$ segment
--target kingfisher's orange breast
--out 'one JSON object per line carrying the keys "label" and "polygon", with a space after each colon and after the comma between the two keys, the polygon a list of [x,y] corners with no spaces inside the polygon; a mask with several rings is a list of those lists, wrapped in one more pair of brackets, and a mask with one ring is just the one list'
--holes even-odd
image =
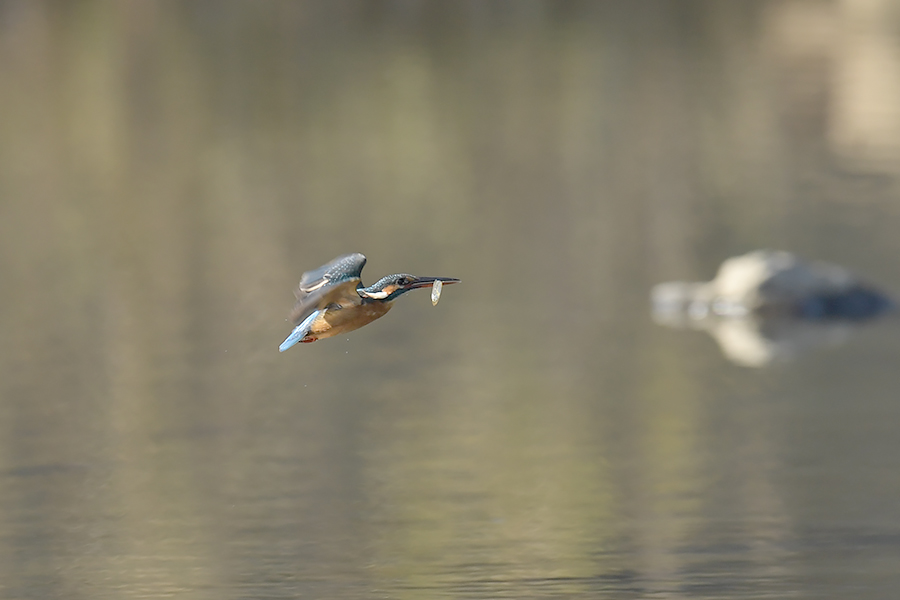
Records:
{"label": "kingfisher's orange breast", "polygon": [[371,302],[352,307],[348,307],[337,310],[327,310],[313,322],[310,332],[307,336],[322,339],[346,333],[360,328],[379,318],[388,312],[392,306],[393,302]]}

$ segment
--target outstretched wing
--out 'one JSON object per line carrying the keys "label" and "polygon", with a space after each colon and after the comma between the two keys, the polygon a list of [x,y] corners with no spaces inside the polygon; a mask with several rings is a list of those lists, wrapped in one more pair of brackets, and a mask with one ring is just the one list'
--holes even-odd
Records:
{"label": "outstretched wing", "polygon": [[358,252],[339,257],[317,269],[303,273],[299,286],[295,294],[298,300],[302,299],[304,294],[310,293],[324,286],[353,279],[359,281],[361,277],[361,272],[366,263],[366,257]]}
{"label": "outstretched wing", "polygon": [[361,272],[366,262],[366,257],[358,252],[339,257],[317,269],[303,274],[299,285],[295,293],[297,300],[290,316],[292,323],[299,324],[315,311],[324,308],[333,303],[344,305],[350,300],[358,302],[358,295],[355,291],[360,282]]}

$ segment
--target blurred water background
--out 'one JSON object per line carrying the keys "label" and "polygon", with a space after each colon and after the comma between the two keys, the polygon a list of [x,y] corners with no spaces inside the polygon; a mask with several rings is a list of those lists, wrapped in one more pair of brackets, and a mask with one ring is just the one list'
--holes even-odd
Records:
{"label": "blurred water background", "polygon": [[[779,248],[844,265],[896,296],[900,286],[900,3],[893,0],[655,1],[75,1],[0,1],[0,554],[0,598],[130,598],[892,598],[900,587],[900,326],[895,318],[860,327],[836,343],[760,369],[734,364],[706,334],[660,327],[650,316],[648,290],[663,279],[709,280],[723,259],[758,248]],[[364,282],[397,271],[462,278],[433,309],[426,291],[410,293],[384,318],[350,335],[278,352],[299,274],[354,250],[369,256]]]}

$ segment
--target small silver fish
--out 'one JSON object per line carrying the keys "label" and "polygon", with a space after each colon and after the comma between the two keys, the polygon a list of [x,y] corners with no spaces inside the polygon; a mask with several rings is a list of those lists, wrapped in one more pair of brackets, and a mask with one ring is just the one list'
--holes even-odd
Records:
{"label": "small silver fish", "polygon": [[439,301],[441,294],[443,285],[442,281],[436,280],[433,283],[431,295],[431,299],[433,306],[437,305]]}

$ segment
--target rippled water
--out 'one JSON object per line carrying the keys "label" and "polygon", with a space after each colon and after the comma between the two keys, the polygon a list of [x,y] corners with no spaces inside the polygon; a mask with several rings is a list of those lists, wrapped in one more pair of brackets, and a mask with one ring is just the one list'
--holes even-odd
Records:
{"label": "rippled water", "polygon": [[[900,255],[900,48],[893,2],[795,2],[768,3],[312,2],[4,3],[0,5],[0,327],[0,593],[2,598],[846,598],[890,598],[900,584],[900,373],[897,369],[899,318],[832,331],[791,358],[754,368],[735,363],[706,332],[664,328],[651,319],[648,292],[660,280],[709,280],[722,259],[769,246],[844,265],[889,292],[900,295],[896,256]],[[355,333],[278,353],[299,274],[351,250],[368,254],[364,282],[397,271],[462,278],[432,308],[427,290],[410,293],[384,318]]]}

